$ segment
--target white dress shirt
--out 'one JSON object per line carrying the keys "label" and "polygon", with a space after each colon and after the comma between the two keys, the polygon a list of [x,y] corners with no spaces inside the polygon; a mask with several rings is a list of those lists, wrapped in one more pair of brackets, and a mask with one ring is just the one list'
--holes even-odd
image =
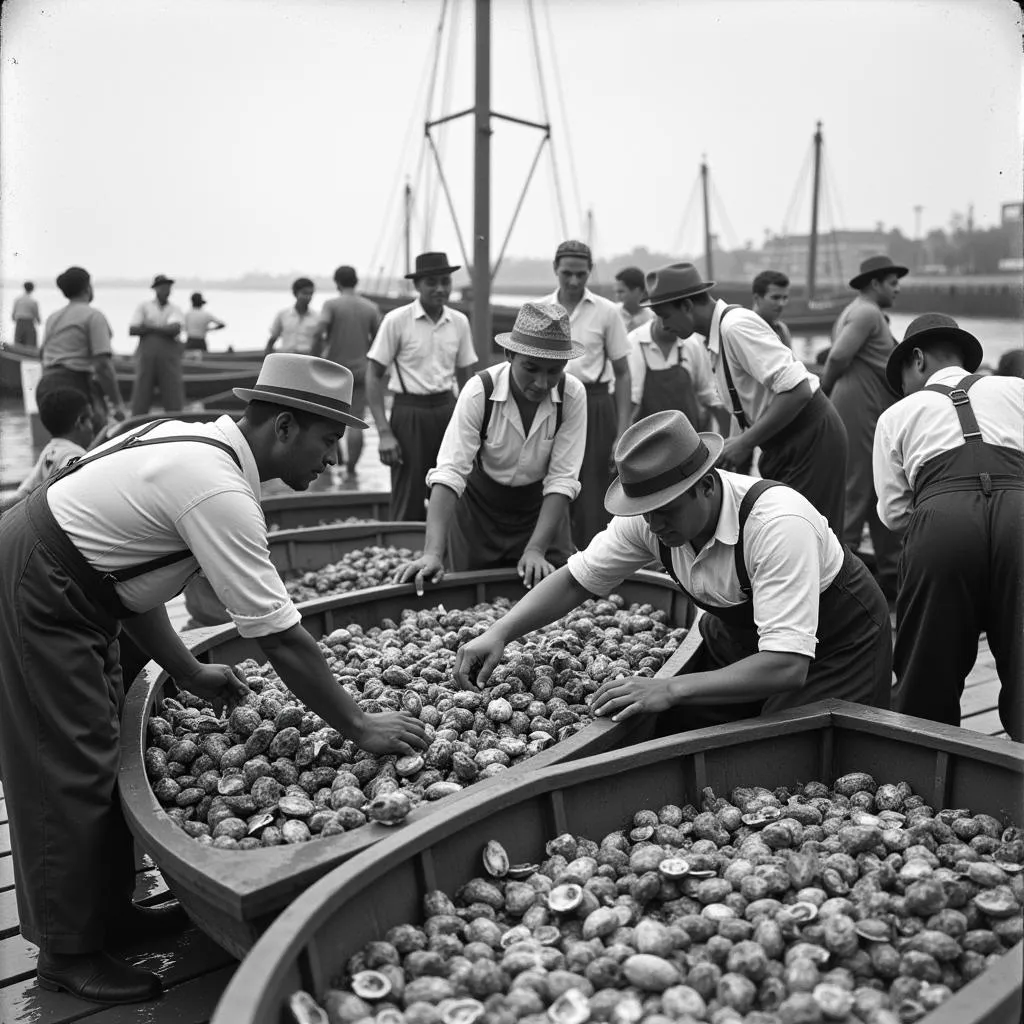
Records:
{"label": "white dress shirt", "polygon": [[[562,424],[556,432],[557,405],[561,400],[556,387],[539,403],[528,434],[524,434],[521,417],[510,387],[510,363],[488,369],[495,383],[491,398],[491,415],[481,461],[484,472],[497,483],[509,486],[522,486],[543,480],[543,494],[561,494],[573,501],[580,493],[579,473],[585,449],[587,416],[585,389],[576,378],[566,374]],[[462,390],[440,447],[436,467],[428,471],[426,485],[443,484],[461,496],[480,447],[480,430],[483,418],[483,382],[475,375]]]}
{"label": "white dress shirt", "polygon": [[275,352],[309,354],[319,332],[320,324],[320,314],[311,306],[301,315],[293,305],[277,313],[270,327],[270,336],[277,336],[279,340],[275,343]]}
{"label": "white dress shirt", "polygon": [[624,304],[618,302],[617,306],[625,328],[627,335],[656,318],[652,308],[641,306],[635,313],[631,313],[626,310]]}
{"label": "white dress shirt", "polygon": [[136,309],[130,321],[130,327],[139,327],[176,325],[180,327],[184,321],[184,315],[178,307],[169,302],[162,306],[154,298],[140,304]]}
{"label": "white dress shirt", "polygon": [[[873,472],[879,518],[891,530],[901,530],[908,524],[913,508],[914,485],[920,469],[928,460],[965,444],[962,429],[952,401],[945,395],[933,392],[919,391],[902,399],[884,411],[877,420],[873,449]],[[984,442],[1020,451],[1024,449],[1024,378],[989,376],[976,382],[968,394]],[[952,366],[936,371],[926,383],[957,386],[969,374],[963,367]]]}
{"label": "white dress shirt", "polygon": [[[396,393],[435,394],[452,390],[456,382],[455,370],[473,365],[477,360],[468,318],[459,311],[445,306],[437,323],[427,316],[418,298],[411,303],[397,308],[384,316],[367,357],[385,367],[390,367],[389,388]],[[400,378],[395,366],[401,369]]]}
{"label": "white dress shirt", "polygon": [[[570,315],[571,335],[573,340],[585,348],[585,354],[569,361],[566,370],[585,383],[608,382],[610,391],[614,378],[611,362],[629,355],[629,344],[619,305],[584,288],[583,297]],[[537,301],[545,303],[558,303],[558,289]]]}
{"label": "white dress shirt", "polygon": [[16,501],[26,497],[37,487],[66,467],[72,459],[84,457],[87,451],[76,443],[64,437],[54,437],[47,442],[32,470],[18,488],[14,496]]}
{"label": "white dress shirt", "polygon": [[733,309],[727,316],[723,332],[721,328],[722,314],[728,304],[718,299],[712,318],[707,344],[720,395],[727,408],[732,409],[732,402],[725,375],[721,351],[724,332],[733,383],[748,421],[752,425],[764,415],[776,395],[790,391],[806,379],[809,383],[812,395],[820,387],[818,378],[812,374],[759,315],[743,307]]}
{"label": "white dress shirt", "polygon": [[[244,637],[257,637],[279,632],[298,623],[301,618],[270,558],[266,524],[260,504],[259,472],[251,449],[234,421],[226,415],[209,424],[188,424],[175,420],[152,429],[146,436],[206,436],[228,443],[240,458],[241,470],[227,453],[209,444],[178,443],[130,448],[83,468],[51,486],[46,498],[55,519],[90,565],[101,572],[125,569],[188,547],[193,556],[116,585],[117,595],[130,611],[145,612],[177,595],[197,571],[201,569]],[[123,438],[116,438],[97,450],[118,444]]]}
{"label": "white dress shirt", "polygon": [[684,339],[676,339],[666,359],[660,346],[653,340],[651,332],[652,322],[647,322],[629,334],[630,349],[629,360],[631,379],[631,399],[634,404],[641,404],[647,370],[661,371],[676,365],[682,365],[691,378],[696,396],[704,408],[725,407],[718,392],[708,353],[702,335],[694,334]]}
{"label": "white dress shirt", "polygon": [[[758,650],[815,656],[820,595],[831,585],[842,567],[845,552],[826,521],[802,495],[787,486],[768,488],[754,505],[744,529],[744,555],[752,589],[753,613],[759,636]],[[700,601],[720,608],[744,603],[735,568],[735,546],[739,536],[739,508],[745,492],[757,482],[749,477],[719,470],[722,487],[722,506],[714,537],[696,554],[690,544],[671,548],[672,566],[685,590]],[[571,556],[567,564],[573,577],[592,594],[605,595],[616,589],[628,575],[660,557],[658,541],[642,516],[617,517],[582,551]]]}

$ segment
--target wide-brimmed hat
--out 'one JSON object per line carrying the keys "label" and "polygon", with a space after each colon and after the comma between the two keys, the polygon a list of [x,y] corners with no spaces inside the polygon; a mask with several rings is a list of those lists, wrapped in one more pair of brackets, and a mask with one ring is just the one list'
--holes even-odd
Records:
{"label": "wide-brimmed hat", "polygon": [[952,317],[939,313],[926,313],[916,318],[908,325],[903,340],[892,350],[886,365],[886,379],[891,389],[899,396],[903,397],[902,366],[914,348],[926,347],[929,340],[941,340],[952,341],[960,347],[965,369],[972,374],[980,365],[983,358],[982,346],[976,337],[961,328]]}
{"label": "wide-brimmed hat", "polygon": [[699,272],[693,263],[683,262],[665,266],[649,272],[646,277],[647,298],[638,305],[645,307],[650,307],[665,303],[693,297],[706,292],[715,285],[714,281],[703,281]]}
{"label": "wide-brimmed hat", "polygon": [[175,281],[159,273],[154,279],[151,285],[151,288],[156,288],[163,285],[173,285]]}
{"label": "wide-brimmed hat", "polygon": [[233,394],[244,401],[262,401],[312,413],[323,418],[359,428],[368,428],[368,423],[350,413],[354,380],[351,371],[333,361],[303,354],[277,353],[265,357],[256,385],[251,388],[233,388]]}
{"label": "wide-brimmed hat", "polygon": [[495,338],[495,342],[507,351],[537,358],[563,360],[578,358],[584,354],[586,348],[572,341],[569,313],[560,305],[555,303],[527,302],[519,309],[512,332],[499,334]]}
{"label": "wide-brimmed hat", "polygon": [[849,281],[849,286],[858,291],[875,278],[879,278],[892,274],[902,277],[908,273],[908,268],[896,264],[886,255],[878,255],[867,258],[861,263],[859,273]]}
{"label": "wide-brimmed hat", "polygon": [[414,280],[421,277],[449,274],[461,269],[461,265],[450,265],[446,253],[442,252],[429,252],[416,255],[414,272],[405,275],[405,279]]}
{"label": "wide-brimmed hat", "polygon": [[650,512],[668,503],[689,489],[714,466],[724,447],[724,438],[713,432],[697,433],[684,414],[676,410],[667,410],[645,417],[624,431],[615,447],[614,457],[618,475],[605,493],[605,509],[614,515],[635,516]]}

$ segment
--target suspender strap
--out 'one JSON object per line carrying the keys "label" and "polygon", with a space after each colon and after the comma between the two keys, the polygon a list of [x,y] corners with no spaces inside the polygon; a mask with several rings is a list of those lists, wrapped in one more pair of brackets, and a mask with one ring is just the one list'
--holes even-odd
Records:
{"label": "suspender strap", "polygon": [[686,590],[682,586],[681,582],[672,564],[671,551],[669,547],[663,542],[659,540],[659,557],[665,570],[681,590]]}
{"label": "suspender strap", "polygon": [[955,388],[947,385],[937,384],[927,385],[923,390],[930,391],[945,395],[952,401],[960,424],[965,443],[982,443],[982,435],[968,395],[969,390],[983,375],[973,374],[963,379]]}
{"label": "suspender strap", "polygon": [[741,502],[738,516],[739,530],[734,553],[735,568],[741,590],[746,600],[750,600],[752,592],[751,582],[745,561],[744,550],[744,539],[745,525],[755,503],[765,491],[774,487],[783,486],[780,482],[762,479],[758,481],[748,489]]}
{"label": "suspender strap", "polygon": [[566,381],[564,374],[558,384],[557,389],[560,401],[556,405],[556,417],[555,434],[557,434],[562,424],[564,416],[564,404]]}
{"label": "suspender strap", "polygon": [[[481,380],[483,389],[484,405],[483,414],[480,429],[480,448],[481,452],[486,441],[492,410],[491,398],[494,390],[494,382],[490,373],[486,369],[476,374]],[[565,376],[563,375],[557,387],[557,391],[560,400],[556,404],[556,414],[555,435],[560,430],[564,416],[564,400],[566,384]]]}
{"label": "suspender strap", "polygon": [[750,424],[742,407],[739,396],[734,384],[730,368],[725,337],[721,329],[722,323],[729,312],[743,307],[737,304],[729,305],[723,310],[719,323],[719,331],[720,351],[726,384],[731,398],[733,415],[742,430],[747,430]]}

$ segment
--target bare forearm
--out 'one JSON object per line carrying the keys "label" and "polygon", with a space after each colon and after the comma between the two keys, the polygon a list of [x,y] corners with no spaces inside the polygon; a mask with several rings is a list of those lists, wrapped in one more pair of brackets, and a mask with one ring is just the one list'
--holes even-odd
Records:
{"label": "bare forearm", "polygon": [[124,630],[140,649],[158,663],[174,678],[184,680],[196,672],[201,666],[185,645],[169,621],[165,607],[160,605],[148,611],[124,620],[122,624]]}
{"label": "bare forearm", "polygon": [[424,554],[431,554],[443,562],[446,551],[447,530],[459,498],[453,490],[443,484],[435,484],[431,490],[427,515],[424,548]]}
{"label": "bare forearm", "polygon": [[367,369],[366,378],[366,392],[367,402],[376,425],[380,436],[391,435],[391,429],[387,419],[384,399],[384,392],[380,375],[372,367]]}
{"label": "bare forearm", "polygon": [[631,381],[628,369],[623,372],[616,372],[614,387],[614,396],[617,412],[617,435],[621,435],[624,430],[630,425],[633,407],[631,399]]}
{"label": "bare forearm", "polygon": [[730,704],[766,699],[776,694],[799,689],[805,682],[811,659],[805,656],[776,652],[758,652],[719,670],[678,676],[671,681],[670,688],[674,706]]}
{"label": "bare forearm", "polygon": [[774,436],[791,422],[809,402],[812,396],[808,381],[804,380],[793,389],[776,395],[765,414],[757,420],[746,433],[745,436],[750,445],[764,447]]}
{"label": "bare forearm", "polygon": [[94,364],[94,372],[104,394],[116,409],[122,408],[124,403],[120,393],[111,357],[99,357]]}
{"label": "bare forearm", "polygon": [[590,595],[574,578],[567,567],[562,567],[547,577],[538,584],[490,629],[503,641],[507,643],[557,620],[575,608]]}
{"label": "bare forearm", "polygon": [[725,437],[729,436],[731,415],[728,410],[718,406],[713,406],[710,410],[710,414],[719,434]]}
{"label": "bare forearm", "polygon": [[526,546],[526,550],[532,549],[545,556],[558,528],[565,516],[570,500],[564,495],[552,493],[544,496],[539,514],[534,529]]}

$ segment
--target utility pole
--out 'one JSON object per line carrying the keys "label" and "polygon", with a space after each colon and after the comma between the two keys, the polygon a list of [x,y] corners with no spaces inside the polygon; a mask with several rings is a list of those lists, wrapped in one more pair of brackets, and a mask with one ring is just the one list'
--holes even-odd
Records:
{"label": "utility pole", "polygon": [[706,263],[705,276],[707,280],[713,280],[712,236],[711,231],[709,205],[709,187],[708,168],[706,155],[702,155],[701,174],[703,198],[705,258]]}
{"label": "utility pole", "polygon": [[490,90],[491,0],[475,0],[475,132],[474,191],[474,233],[472,283],[472,331],[478,359],[483,366],[489,365],[491,348],[490,269],[490,169],[491,101]]}

